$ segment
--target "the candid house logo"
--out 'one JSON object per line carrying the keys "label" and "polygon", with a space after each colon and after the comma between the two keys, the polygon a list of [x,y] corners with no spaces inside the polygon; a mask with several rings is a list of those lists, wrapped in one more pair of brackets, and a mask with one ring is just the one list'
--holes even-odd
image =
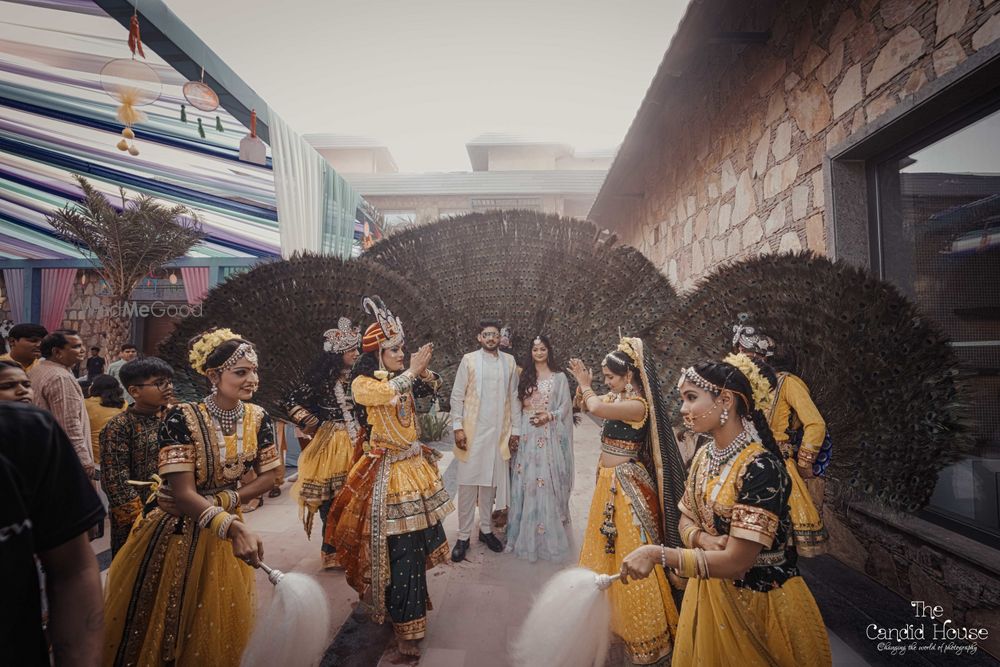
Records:
{"label": "the candid house logo", "polygon": [[904,655],[908,653],[933,652],[952,655],[975,654],[978,650],[978,641],[985,641],[990,637],[988,628],[958,626],[950,619],[944,617],[945,613],[942,606],[934,606],[924,601],[911,601],[915,619],[926,619],[916,623],[908,623],[902,626],[886,627],[874,623],[867,626],[866,635],[870,640],[878,642],[877,650],[895,655]]}
{"label": "the candid house logo", "polygon": [[202,316],[203,308],[201,303],[195,305],[175,303],[167,303],[160,301],[154,301],[149,303],[140,304],[133,302],[129,302],[119,305],[97,309],[96,317],[120,317],[124,318],[131,317],[178,317],[182,318]]}

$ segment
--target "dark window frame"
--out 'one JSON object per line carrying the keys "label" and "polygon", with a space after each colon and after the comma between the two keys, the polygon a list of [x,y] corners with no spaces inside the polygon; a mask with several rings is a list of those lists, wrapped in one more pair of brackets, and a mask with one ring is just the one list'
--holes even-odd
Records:
{"label": "dark window frame", "polygon": [[[951,71],[929,83],[920,91],[856,132],[826,153],[823,163],[825,218],[829,255],[866,269],[884,279],[883,241],[877,168],[894,157],[905,155],[936,142],[1000,109],[1000,42],[996,42],[975,53]],[[944,510],[923,509],[913,515],[994,548],[1000,548],[1000,537]]]}

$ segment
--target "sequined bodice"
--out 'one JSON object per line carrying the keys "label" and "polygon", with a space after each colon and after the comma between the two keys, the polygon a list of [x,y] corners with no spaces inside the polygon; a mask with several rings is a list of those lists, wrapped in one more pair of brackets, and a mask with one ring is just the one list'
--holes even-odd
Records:
{"label": "sequined bodice", "polygon": [[526,411],[534,412],[547,411],[555,384],[555,376],[553,375],[546,379],[538,381],[537,385],[534,391],[525,398],[523,404]]}

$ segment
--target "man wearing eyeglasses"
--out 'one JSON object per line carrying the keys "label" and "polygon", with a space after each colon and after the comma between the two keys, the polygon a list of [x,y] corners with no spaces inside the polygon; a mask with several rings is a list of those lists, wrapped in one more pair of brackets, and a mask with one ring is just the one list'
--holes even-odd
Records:
{"label": "man wearing eyeglasses", "polygon": [[135,519],[143,511],[143,488],[128,484],[128,480],[148,481],[157,470],[159,446],[157,437],[164,408],[173,401],[173,370],[167,363],[156,357],[146,357],[124,363],[119,372],[119,379],[133,401],[126,411],[112,418],[101,431],[99,439],[103,489],[108,498],[111,528],[111,548],[113,557],[125,543]]}
{"label": "man wearing eyeglasses", "polygon": [[458,369],[451,396],[451,411],[455,440],[455,456],[458,461],[458,500],[459,526],[458,537],[451,556],[454,563],[463,560],[469,547],[477,505],[479,510],[479,541],[495,552],[503,551],[503,545],[493,533],[491,519],[494,501],[498,510],[507,508],[509,491],[509,461],[519,442],[521,414],[521,407],[517,395],[518,378],[515,360],[511,355],[500,351],[500,322],[484,319],[480,324],[478,338],[480,349],[465,355]]}

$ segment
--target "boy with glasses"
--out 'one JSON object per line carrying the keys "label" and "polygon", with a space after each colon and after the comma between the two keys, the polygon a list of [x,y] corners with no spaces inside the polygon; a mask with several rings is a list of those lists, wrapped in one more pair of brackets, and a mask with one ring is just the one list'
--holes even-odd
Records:
{"label": "boy with glasses", "polygon": [[111,548],[113,557],[125,543],[133,523],[143,509],[143,488],[128,484],[128,480],[148,481],[158,469],[158,435],[163,409],[173,401],[173,370],[167,363],[156,357],[146,357],[125,363],[120,370],[120,381],[134,401],[125,412],[111,419],[100,432],[100,449],[103,488],[108,498],[111,521]]}

